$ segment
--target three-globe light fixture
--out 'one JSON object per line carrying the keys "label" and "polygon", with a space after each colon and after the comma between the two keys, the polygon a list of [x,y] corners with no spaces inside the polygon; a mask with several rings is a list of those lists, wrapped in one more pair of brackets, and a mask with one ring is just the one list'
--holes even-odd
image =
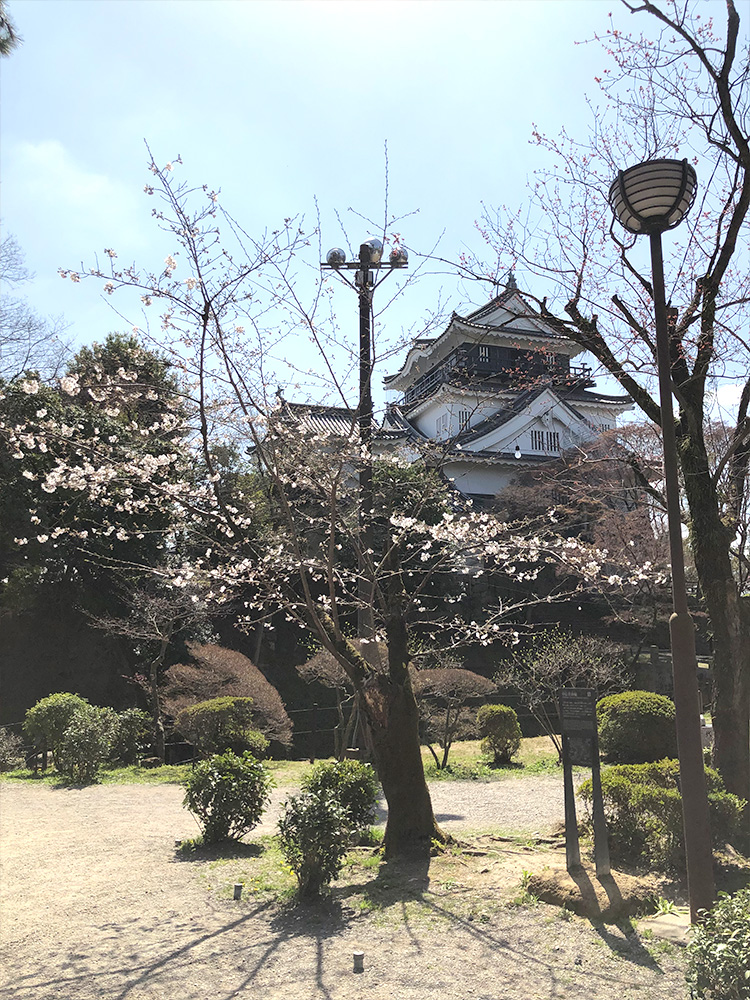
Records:
{"label": "three-globe light fixture", "polygon": [[692,923],[698,922],[700,910],[710,910],[715,898],[708,802],[702,750],[699,698],[693,622],[688,609],[685,576],[675,427],[671,382],[670,341],[665,291],[661,234],[679,225],[691,208],[697,191],[696,173],[686,160],[654,159],[619,172],[609,191],[609,203],[616,218],[628,232],[650,237],[663,448],[671,565],[673,612],[670,621],[675,706],[689,897]]}
{"label": "three-globe light fixture", "polygon": [[[397,246],[391,250],[387,263],[382,261],[383,247],[381,240],[374,238],[361,244],[357,260],[347,261],[345,251],[340,248],[330,249],[321,268],[335,271],[342,280],[357,292],[359,299],[359,399],[357,414],[359,453],[358,474],[358,637],[367,641],[374,636],[373,610],[374,594],[374,575],[372,517],[374,503],[372,457],[372,427],[373,421],[372,384],[372,305],[374,290],[392,271],[408,267],[408,254],[405,248]],[[375,651],[365,643],[362,650],[366,658]],[[346,276],[347,271],[354,271],[354,283]]]}

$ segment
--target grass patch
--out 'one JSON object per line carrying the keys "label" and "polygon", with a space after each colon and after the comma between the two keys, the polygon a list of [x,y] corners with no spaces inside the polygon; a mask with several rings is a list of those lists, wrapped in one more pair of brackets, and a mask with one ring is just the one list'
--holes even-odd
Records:
{"label": "grass patch", "polygon": [[[486,781],[502,779],[509,776],[560,774],[555,748],[547,737],[522,738],[519,754],[509,766],[494,768],[482,757],[479,740],[456,742],[452,747],[447,768],[438,770],[428,749],[422,746],[422,758],[428,780],[473,780]],[[190,763],[147,768],[135,766],[118,766],[103,769],[98,778],[99,784],[141,784],[145,785],[184,784],[192,768]],[[298,788],[312,765],[306,760],[264,760],[277,787]],[[51,766],[46,772],[34,772],[28,769],[0,773],[0,782],[36,782],[56,787],[66,784]]]}
{"label": "grass patch", "polygon": [[561,773],[556,751],[551,741],[545,736],[522,739],[519,752],[509,766],[501,767],[494,767],[481,755],[481,740],[455,742],[452,746],[447,767],[441,770],[436,767],[433,757],[426,747],[422,747],[422,758],[428,780],[496,780],[511,776],[519,776]]}
{"label": "grass patch", "polygon": [[439,770],[431,757],[424,763],[425,775],[428,781],[473,780],[489,781],[492,776],[492,771],[486,762],[480,760],[472,763],[456,762],[449,761],[448,766]]}
{"label": "grass patch", "polygon": [[[191,765],[187,764],[167,765],[155,768],[142,768],[135,766],[120,766],[103,769],[94,784],[140,784],[149,785],[172,784],[183,784],[190,772]],[[51,766],[45,772],[22,769],[1,774],[0,780],[7,782],[31,782],[57,787],[70,784]]]}
{"label": "grass patch", "polygon": [[200,837],[184,843],[175,852],[179,859],[196,865],[206,888],[225,900],[233,898],[235,884],[243,884],[243,900],[256,899],[286,902],[295,894],[297,884],[296,879],[284,860],[275,837],[265,836],[249,843],[229,841],[217,844],[203,845]]}
{"label": "grass patch", "polygon": [[[185,763],[148,768],[143,768],[136,765],[105,767],[100,773],[95,783],[108,785],[115,784],[139,784],[143,785],[184,784],[192,770],[192,764]],[[302,777],[312,767],[308,761],[284,760],[269,760],[264,762],[278,786],[298,787]],[[0,773],[0,781],[9,782],[32,782],[57,787],[66,783],[52,765],[45,772],[22,769]]]}

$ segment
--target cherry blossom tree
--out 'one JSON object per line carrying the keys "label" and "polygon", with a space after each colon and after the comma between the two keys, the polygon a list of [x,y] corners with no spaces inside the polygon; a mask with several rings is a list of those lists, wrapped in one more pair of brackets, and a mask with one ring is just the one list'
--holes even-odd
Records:
{"label": "cherry blossom tree", "polygon": [[[332,390],[345,400],[346,381],[336,365],[336,329],[321,307],[327,292],[317,278],[304,299],[304,250],[310,242],[300,220],[289,219],[276,231],[254,240],[221,208],[218,194],[207,187],[192,189],[176,180],[177,159],[161,167],[152,158],[146,195],[157,199],[153,217],[176,246],[156,272],[120,266],[115,248],[106,248],[102,265],[60,272],[67,280],[100,280],[106,293],[119,298],[123,319],[134,294],[143,313],[157,312],[158,323],[128,317],[128,322],[158,342],[162,351],[181,372],[195,415],[194,453],[200,457],[200,474],[170,459],[171,474],[163,483],[154,477],[156,456],[102,454],[86,475],[91,489],[115,496],[120,482],[136,480],[138,503],[161,503],[192,540],[184,558],[171,561],[170,584],[176,588],[200,578],[203,598],[216,607],[232,605],[248,627],[271,629],[281,615],[312,634],[348,677],[369,730],[376,765],[389,807],[384,849],[390,854],[428,847],[444,835],[435,820],[421,760],[418,711],[409,668],[413,635],[435,647],[462,642],[514,641],[513,614],[525,603],[602,581],[606,559],[591,546],[549,531],[534,533],[454,502],[432,474],[402,474],[405,464],[393,458],[384,476],[404,494],[399,505],[386,500],[371,513],[373,546],[364,545],[357,518],[357,469],[362,458],[355,407],[344,410],[350,421],[334,432],[291,418],[269,381],[268,358],[282,349],[285,334],[294,348],[302,335],[317,348]],[[489,570],[532,585],[543,573],[556,583],[541,596],[525,596],[516,603],[495,598],[473,619],[466,614],[465,582]],[[374,590],[372,655],[365,656],[350,638],[360,602],[359,566],[370,565]],[[237,476],[228,490],[219,456],[250,443],[257,469],[256,479]],[[82,472],[54,466],[62,484]],[[78,392],[82,382],[71,375],[67,390]],[[609,570],[610,586],[622,586],[623,579]]]}
{"label": "cherry blossom tree", "polygon": [[3,479],[0,560],[4,579],[32,576],[38,584],[68,582],[97,591],[106,586],[107,572],[127,573],[164,562],[168,550],[172,553],[186,519],[178,521],[170,498],[194,483],[194,460],[184,448],[187,416],[183,401],[164,361],[138,344],[134,337],[109,337],[104,344],[81,350],[62,377],[47,385],[33,372],[0,386],[0,475]]}

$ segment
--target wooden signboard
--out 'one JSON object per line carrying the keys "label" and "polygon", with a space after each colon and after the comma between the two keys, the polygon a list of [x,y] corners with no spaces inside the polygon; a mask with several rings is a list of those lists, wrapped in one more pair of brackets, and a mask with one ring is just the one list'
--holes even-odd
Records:
{"label": "wooden signboard", "polygon": [[600,774],[596,713],[596,691],[591,689],[565,688],[561,690],[559,702],[563,744],[563,759],[565,802],[566,858],[568,870],[580,867],[580,855],[572,769],[573,765],[592,768],[593,801],[592,806],[596,871],[598,876],[609,875],[610,867],[607,832],[604,813]]}

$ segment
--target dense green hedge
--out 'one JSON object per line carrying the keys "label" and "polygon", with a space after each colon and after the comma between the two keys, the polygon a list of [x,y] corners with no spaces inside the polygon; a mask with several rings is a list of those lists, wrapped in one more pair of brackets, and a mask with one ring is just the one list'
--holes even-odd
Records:
{"label": "dense green hedge", "polygon": [[732,896],[719,893],[719,900],[703,922],[694,927],[691,943],[688,947],[688,968],[686,977],[692,1000],[750,1000],[750,887],[741,890]]}
{"label": "dense green hedge", "polygon": [[355,836],[361,834],[374,822],[377,799],[380,788],[376,773],[371,765],[354,760],[319,761],[302,781],[303,790],[338,802],[344,811],[346,822]]}
{"label": "dense green hedge", "polygon": [[597,705],[597,713],[600,751],[604,759],[613,764],[633,764],[657,761],[677,756],[675,713],[674,703],[665,696],[645,691],[628,691],[601,698]]}
{"label": "dense green hedge", "polygon": [[208,756],[229,751],[239,754],[249,751],[257,758],[263,757],[268,749],[268,740],[253,725],[253,699],[245,697],[230,697],[226,696],[207,700],[185,708],[178,714],[175,725],[176,730],[203,755]]}
{"label": "dense green hedge", "polygon": [[510,764],[512,757],[519,751],[522,733],[517,714],[513,708],[505,705],[487,705],[480,706],[477,715],[477,727],[481,742],[481,753],[490,758],[495,765]]}
{"label": "dense green hedge", "polygon": [[350,842],[351,831],[346,811],[339,801],[320,792],[304,792],[300,795],[291,797],[285,804],[283,814],[278,824],[280,848],[287,862],[297,878],[300,896],[317,896],[339,873]]}
{"label": "dense green hedge", "polygon": [[34,744],[38,751],[46,751],[51,752],[56,765],[58,761],[59,746],[65,732],[76,713],[91,707],[86,699],[70,692],[57,692],[40,700],[25,713],[24,730],[27,736]]}
{"label": "dense green hedge", "polygon": [[[682,804],[679,783],[679,762],[675,759],[644,764],[617,765],[603,769],[601,777],[604,807],[613,859],[646,862],[656,868],[667,869],[682,865],[684,858]],[[739,833],[744,801],[725,791],[721,777],[715,769],[706,768],[706,778],[714,844],[719,845],[736,838]],[[592,800],[592,783],[589,778],[578,790],[581,797],[589,806]]]}
{"label": "dense green hedge", "polygon": [[231,752],[220,755],[215,755],[196,765],[186,782],[185,806],[196,815],[203,828],[203,838],[207,844],[229,839],[239,839],[257,825],[268,802],[273,781],[264,765],[247,752],[240,757]]}

